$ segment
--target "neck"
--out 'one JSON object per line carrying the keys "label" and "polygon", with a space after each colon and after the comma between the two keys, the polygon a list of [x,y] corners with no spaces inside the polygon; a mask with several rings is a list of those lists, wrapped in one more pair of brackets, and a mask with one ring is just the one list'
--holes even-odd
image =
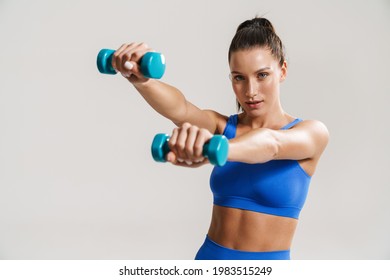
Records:
{"label": "neck", "polygon": [[287,123],[290,122],[293,117],[284,112],[282,108],[280,106],[277,110],[272,110],[272,113],[267,113],[255,116],[253,116],[245,112],[241,113],[240,120],[243,125],[251,127],[253,129],[259,128],[263,128],[278,129]]}

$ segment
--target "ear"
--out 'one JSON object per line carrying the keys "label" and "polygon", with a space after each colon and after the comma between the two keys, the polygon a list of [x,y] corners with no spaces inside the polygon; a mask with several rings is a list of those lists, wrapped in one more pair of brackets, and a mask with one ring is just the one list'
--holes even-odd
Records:
{"label": "ear", "polygon": [[280,82],[282,82],[286,79],[287,73],[287,62],[286,59],[283,63],[282,67],[281,68]]}

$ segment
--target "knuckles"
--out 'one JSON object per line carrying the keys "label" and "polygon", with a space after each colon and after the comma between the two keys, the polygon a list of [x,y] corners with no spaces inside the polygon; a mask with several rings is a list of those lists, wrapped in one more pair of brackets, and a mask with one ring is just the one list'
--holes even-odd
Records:
{"label": "knuckles", "polygon": [[189,155],[192,154],[194,150],[193,147],[194,146],[185,145],[184,150],[188,156]]}
{"label": "knuckles", "polygon": [[175,146],[178,150],[183,151],[184,151],[186,147],[185,144],[186,143],[180,142],[176,142]]}
{"label": "knuckles", "polygon": [[[122,44],[120,48],[113,54],[113,58],[117,60],[125,61],[130,60],[133,56],[138,54],[138,55],[142,54],[145,49],[148,49],[148,45],[144,42],[139,43],[133,42],[132,43],[128,43]],[[123,51],[126,50],[125,52]]]}
{"label": "knuckles", "polygon": [[141,42],[139,45],[140,48],[147,49],[148,47],[148,46],[145,42]]}
{"label": "knuckles", "polygon": [[169,142],[171,149],[178,153],[178,157],[183,157],[187,161],[198,163],[204,161],[203,152],[203,147],[205,140],[209,139],[210,133],[207,129],[198,127],[187,122],[185,122],[179,127],[173,129],[172,137]]}
{"label": "knuckles", "polygon": [[132,56],[132,54],[130,53],[125,53],[124,55],[123,53],[122,60],[123,61],[130,61]]}
{"label": "knuckles", "polygon": [[196,126],[190,126],[192,127],[188,127],[190,128],[188,129],[190,133],[195,133],[199,132],[199,128]]}
{"label": "knuckles", "polygon": [[181,129],[187,130],[188,129],[192,126],[190,123],[186,122],[182,124]]}
{"label": "knuckles", "polygon": [[194,152],[195,156],[202,156],[203,149],[203,145],[199,143],[199,144],[194,145]]}

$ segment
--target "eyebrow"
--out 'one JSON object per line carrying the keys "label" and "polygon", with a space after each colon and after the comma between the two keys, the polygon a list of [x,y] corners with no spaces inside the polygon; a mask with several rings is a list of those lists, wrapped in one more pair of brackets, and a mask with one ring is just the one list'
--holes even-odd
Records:
{"label": "eyebrow", "polygon": [[[255,71],[254,73],[256,73],[266,70],[271,70],[271,67],[265,67],[261,68]],[[231,71],[231,74],[241,74],[241,72],[237,71]]]}

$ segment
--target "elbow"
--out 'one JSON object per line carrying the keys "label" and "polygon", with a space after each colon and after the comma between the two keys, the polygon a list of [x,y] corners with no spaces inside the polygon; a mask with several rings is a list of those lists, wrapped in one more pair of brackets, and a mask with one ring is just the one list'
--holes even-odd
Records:
{"label": "elbow", "polygon": [[280,147],[279,149],[280,145],[276,142],[272,143],[271,142],[269,149],[269,160],[273,160],[278,159],[278,154],[279,156]]}
{"label": "elbow", "polygon": [[281,148],[281,141],[277,137],[273,130],[262,128],[260,128],[239,137],[233,139],[229,141],[229,148],[228,161],[234,161],[243,162],[251,164],[264,163],[278,158]]}
{"label": "elbow", "polygon": [[277,159],[279,154],[281,145],[280,142],[272,130],[266,129],[268,130],[264,130],[261,136],[262,137],[262,141],[263,148],[260,150],[263,150],[262,162],[266,162],[272,160]]}
{"label": "elbow", "polygon": [[[246,140],[250,141],[237,141],[238,143],[232,147],[232,152],[235,151],[233,157],[240,161],[245,162],[250,164],[263,163],[276,159],[277,159],[280,149],[280,142],[275,136],[272,130],[266,129],[259,129],[253,136]],[[239,146],[239,149],[236,149],[236,145]]]}

